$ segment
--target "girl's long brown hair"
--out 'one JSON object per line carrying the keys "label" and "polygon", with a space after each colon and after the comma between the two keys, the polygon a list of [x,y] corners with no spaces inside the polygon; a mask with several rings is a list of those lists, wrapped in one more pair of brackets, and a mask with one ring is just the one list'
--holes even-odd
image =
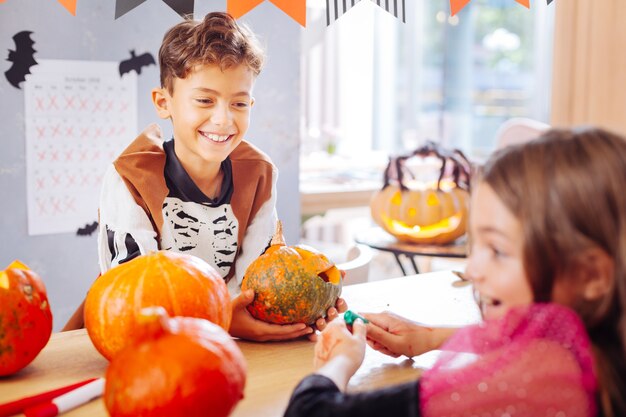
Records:
{"label": "girl's long brown hair", "polygon": [[485,165],[481,171],[480,180],[488,184],[522,224],[524,236],[524,267],[533,289],[536,301],[550,301],[556,279],[567,280],[581,253],[589,248],[600,248],[613,259],[615,276],[611,291],[602,299],[592,302],[581,299],[573,306],[584,320],[594,346],[600,387],[600,404],[606,416],[626,416],[626,139],[601,129],[568,130],[549,130],[535,141],[498,151]]}

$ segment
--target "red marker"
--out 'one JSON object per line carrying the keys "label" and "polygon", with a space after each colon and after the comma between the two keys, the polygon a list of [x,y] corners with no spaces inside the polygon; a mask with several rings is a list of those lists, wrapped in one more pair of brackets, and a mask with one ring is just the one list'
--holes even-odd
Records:
{"label": "red marker", "polygon": [[103,393],[105,380],[101,377],[91,382],[55,398],[51,401],[46,403],[42,403],[24,410],[25,417],[54,417],[60,414],[87,403],[96,398],[100,397]]}
{"label": "red marker", "polygon": [[51,401],[52,399],[75,389],[96,380],[96,378],[91,378],[86,380],[59,388],[34,395],[0,405],[0,417],[7,417],[22,413],[26,408],[35,406],[35,405]]}

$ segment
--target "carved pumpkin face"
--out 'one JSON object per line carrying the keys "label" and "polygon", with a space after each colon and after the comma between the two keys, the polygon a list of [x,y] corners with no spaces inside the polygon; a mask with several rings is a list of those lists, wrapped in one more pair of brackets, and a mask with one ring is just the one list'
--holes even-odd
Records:
{"label": "carved pumpkin face", "polygon": [[334,305],[341,292],[341,272],[327,257],[314,249],[303,245],[297,246],[285,246],[280,225],[271,245],[264,254],[251,263],[246,272],[242,285],[242,291],[250,288],[255,291],[255,299],[246,307],[252,316],[260,320],[277,324],[301,323],[310,324],[319,318],[325,316],[327,309]]}
{"label": "carved pumpkin face", "polygon": [[[469,203],[469,182],[471,165],[460,151],[448,151],[433,143],[428,143],[423,147],[418,149],[411,154],[391,159],[385,173],[383,189],[374,194],[370,205],[372,217],[384,230],[402,241],[427,244],[443,244],[451,242],[465,234]],[[409,174],[414,177],[405,162],[416,156],[435,156],[442,161],[438,181],[425,183],[414,180],[408,181],[404,178]]]}
{"label": "carved pumpkin face", "polygon": [[451,182],[437,190],[435,186],[431,188],[401,190],[399,186],[391,185],[376,193],[372,199],[371,208],[372,217],[384,230],[403,241],[418,243],[442,244],[451,242],[465,234],[467,221],[469,196],[467,191],[457,187]]}

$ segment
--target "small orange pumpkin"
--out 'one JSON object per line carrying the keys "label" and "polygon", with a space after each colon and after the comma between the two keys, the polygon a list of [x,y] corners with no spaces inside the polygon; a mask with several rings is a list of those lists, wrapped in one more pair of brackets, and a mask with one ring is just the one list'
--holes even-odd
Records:
{"label": "small orange pumpkin", "polygon": [[300,323],[311,324],[320,317],[324,317],[328,308],[334,306],[341,292],[341,272],[327,257],[314,249],[303,245],[286,246],[282,232],[282,225],[278,221],[277,230],[266,252],[250,264],[241,285],[242,290],[253,289],[255,293],[255,299],[246,307],[253,317],[266,322],[278,324]]}
{"label": "small orange pumpkin", "polygon": [[[469,184],[471,165],[460,151],[447,151],[429,142],[425,147],[420,148],[411,154],[391,159],[386,169],[383,188],[373,195],[370,205],[373,220],[386,231],[401,241],[426,244],[442,244],[449,243],[464,235],[466,230],[469,206]],[[405,165],[406,160],[415,156],[433,156],[439,157],[442,161],[439,178],[436,182],[426,183],[414,180],[406,180],[406,175],[411,173]],[[448,165],[452,166],[452,172],[446,177]]]}
{"label": "small orange pumpkin", "polygon": [[49,340],[52,330],[52,316],[44,284],[39,276],[25,265],[18,261],[14,261],[4,271],[0,271],[0,376],[10,375],[20,370],[33,361]]}
{"label": "small orange pumpkin", "polygon": [[104,397],[106,408],[112,417],[150,416],[155,417],[187,417],[202,416],[227,417],[243,395],[246,378],[246,362],[239,348],[226,331],[207,320],[187,317],[169,317],[162,307],[142,309],[132,342],[113,358],[107,370]]}
{"label": "small orange pumpkin", "polygon": [[137,317],[142,307],[161,306],[171,315],[196,317],[208,319],[228,331],[232,315],[230,297],[224,280],[209,264],[195,256],[165,251],[158,251],[141,256],[111,269],[97,279],[92,286],[86,298],[84,311],[85,327],[96,349],[109,360],[126,345],[137,326]]}

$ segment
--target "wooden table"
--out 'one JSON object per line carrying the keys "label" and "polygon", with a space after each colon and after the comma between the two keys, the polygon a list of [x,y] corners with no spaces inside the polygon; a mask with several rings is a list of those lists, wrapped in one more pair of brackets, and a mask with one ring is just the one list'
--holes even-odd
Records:
{"label": "wooden table", "polygon": [[[471,287],[466,285],[450,272],[437,272],[344,287],[343,296],[352,310],[373,312],[390,310],[420,322],[431,325],[462,325],[478,322],[481,316],[471,296]],[[244,398],[237,406],[232,415],[236,417],[252,416],[277,417],[282,415],[292,391],[301,378],[313,371],[312,362],[314,343],[307,340],[297,340],[288,342],[272,343],[237,342],[247,360],[248,374]],[[48,344],[34,362],[15,375],[0,379],[0,403],[31,395],[92,377],[103,376],[108,362],[94,349],[84,329],[61,333],[55,333]],[[412,380],[419,376],[421,370],[430,365],[436,356],[436,351],[411,359],[404,358],[391,358],[368,348],[363,365],[351,381],[350,390],[364,390]],[[67,412],[66,416],[107,416],[104,404],[101,399]]]}
{"label": "wooden table", "polygon": [[417,256],[452,258],[467,258],[467,243],[464,237],[460,238],[449,244],[442,245],[409,243],[399,241],[380,227],[373,227],[355,234],[355,242],[366,245],[374,249],[392,253],[403,274],[407,275],[406,270],[401,260],[401,256],[409,260],[415,274],[419,274],[419,270],[415,258]]}

